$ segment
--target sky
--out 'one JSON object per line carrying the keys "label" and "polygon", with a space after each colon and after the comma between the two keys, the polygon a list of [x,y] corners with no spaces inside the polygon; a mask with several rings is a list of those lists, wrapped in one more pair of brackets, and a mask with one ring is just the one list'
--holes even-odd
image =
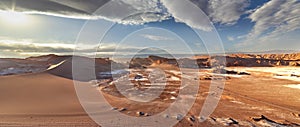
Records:
{"label": "sky", "polygon": [[299,51],[300,29],[300,0],[236,0],[232,1],[224,0],[109,0],[34,0],[0,0],[0,57],[25,57],[38,55],[53,54],[63,55],[66,54],[73,54],[74,48],[86,54],[120,54],[125,55],[138,52],[149,53],[156,53],[167,52],[171,54],[200,54],[214,52],[256,52],[276,50],[295,50]]}

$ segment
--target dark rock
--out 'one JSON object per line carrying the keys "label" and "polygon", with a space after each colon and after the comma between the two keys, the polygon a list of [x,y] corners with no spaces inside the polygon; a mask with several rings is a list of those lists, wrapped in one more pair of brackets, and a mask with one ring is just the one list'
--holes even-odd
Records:
{"label": "dark rock", "polygon": [[299,124],[295,123],[289,123],[291,122],[285,123],[280,123],[275,121],[268,118],[263,115],[260,116],[262,117],[256,118],[252,118],[253,121],[258,122],[263,121],[273,126],[300,126]]}
{"label": "dark rock", "polygon": [[144,77],[141,75],[137,75],[133,78],[136,79],[142,79]]}
{"label": "dark rock", "polygon": [[250,73],[244,72],[240,72],[237,74],[242,75],[252,75]]}
{"label": "dark rock", "polygon": [[177,114],[176,117],[177,120],[179,120],[183,119],[184,116],[180,114]]}
{"label": "dark rock", "polygon": [[139,116],[144,116],[146,114],[143,112],[137,112],[136,114]]}
{"label": "dark rock", "polygon": [[300,76],[295,74],[291,74],[291,77],[295,77],[299,78]]}
{"label": "dark rock", "polygon": [[193,115],[189,117],[189,120],[193,122],[195,122],[195,115],[194,117]]}

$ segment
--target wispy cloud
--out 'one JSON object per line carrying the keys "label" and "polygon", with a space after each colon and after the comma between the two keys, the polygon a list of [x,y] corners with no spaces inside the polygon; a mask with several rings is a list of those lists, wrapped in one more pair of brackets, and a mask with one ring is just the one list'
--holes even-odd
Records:
{"label": "wispy cloud", "polygon": [[117,55],[123,54],[134,53],[138,52],[142,49],[147,48],[145,47],[138,47],[127,45],[119,45],[113,42],[104,44],[99,46],[98,45],[90,46],[77,46],[76,44],[72,44],[61,42],[54,41],[52,42],[47,42],[41,43],[34,40],[26,39],[20,39],[16,40],[0,37],[0,57],[25,57],[34,55],[35,56],[49,54],[67,55],[71,55],[75,52],[77,52],[83,54],[119,54]]}
{"label": "wispy cloud", "polygon": [[159,1],[155,0],[150,0],[146,1],[142,0],[86,0],[82,1],[66,0],[60,1],[62,0],[25,0],[27,1],[21,0],[2,0],[0,6],[0,10],[11,11],[17,11],[29,14],[38,14],[54,16],[67,18],[82,19],[103,19],[123,24],[142,24],[150,22],[160,21],[165,20],[170,18],[170,14],[164,13],[162,8],[157,5]]}
{"label": "wispy cloud", "polygon": [[147,39],[148,39],[156,41],[164,41],[173,40],[173,39],[168,37],[155,35],[146,34],[142,34],[141,36]]}
{"label": "wispy cloud", "polygon": [[[223,1],[217,0],[192,0],[188,1],[178,0],[173,1],[163,0],[85,0],[83,1],[75,0],[8,0],[2,0],[0,6],[0,10],[10,11],[12,10],[30,14],[38,14],[55,16],[68,18],[83,19],[103,19],[117,23],[128,24],[142,24],[146,23],[166,20],[174,17],[176,21],[184,23],[192,27],[207,31],[212,29],[209,21],[206,17],[206,14],[214,23],[229,24],[234,24],[239,19],[241,15],[245,13],[245,9],[248,5],[248,0]],[[205,13],[200,13],[201,9]]]}
{"label": "wispy cloud", "polygon": [[232,41],[236,40],[235,39],[234,37],[230,36],[229,37],[228,35],[227,40]]}
{"label": "wispy cloud", "polygon": [[278,35],[284,32],[287,32],[295,30],[300,28],[299,23],[300,25],[300,14],[299,16],[300,10],[300,2],[297,0],[282,1],[280,0],[272,0],[265,4],[261,7],[256,9],[249,17],[254,23],[255,21],[255,25],[253,29],[250,34],[250,36],[256,37],[262,34],[270,29],[270,33]]}
{"label": "wispy cloud", "polygon": [[0,6],[0,10],[9,11],[15,11],[22,12],[30,14],[39,14],[55,16],[62,17],[70,18],[83,19],[95,18],[96,17],[91,14],[95,11],[102,5],[109,1],[107,0],[86,0],[86,2],[67,0],[62,1],[54,0],[37,0],[39,1],[33,0],[25,0],[27,1],[21,0],[2,0]]}
{"label": "wispy cloud", "polygon": [[57,53],[68,52],[72,52],[75,46],[74,44],[56,43],[36,43],[31,40],[0,40],[0,50],[4,51],[19,52],[52,52]]}
{"label": "wispy cloud", "polygon": [[[206,31],[211,31],[212,29],[210,20],[214,23],[218,23],[228,25],[232,25],[236,23],[240,18],[247,10],[246,9],[249,5],[249,0],[236,0],[232,1],[216,0],[190,0],[193,4],[189,3],[189,1],[181,0],[161,0],[165,7],[168,9],[168,13],[170,13],[176,20],[176,21],[185,23],[191,27]],[[202,11],[203,13],[200,12]]]}
{"label": "wispy cloud", "polygon": [[250,0],[233,0],[229,1],[223,0],[209,0],[208,9],[207,13],[212,20],[213,22],[222,23],[220,24],[230,25],[234,24],[240,19],[241,15],[245,14],[247,10],[246,9],[250,4]]}
{"label": "wispy cloud", "polygon": [[[273,41],[275,45],[275,43],[279,42],[279,40],[284,41],[282,40],[286,35],[284,34],[300,29],[300,14],[299,16],[300,10],[300,2],[297,0],[290,0],[286,1],[280,0],[272,0],[262,5],[264,6],[259,7],[252,11],[252,12],[249,17],[250,20],[255,23],[254,27],[252,29],[249,34],[245,36],[245,40],[242,42],[237,44],[236,47],[241,48],[254,48],[258,46],[262,47],[263,45],[267,46],[271,46]],[[295,41],[293,41],[285,41],[285,43],[291,43]]]}

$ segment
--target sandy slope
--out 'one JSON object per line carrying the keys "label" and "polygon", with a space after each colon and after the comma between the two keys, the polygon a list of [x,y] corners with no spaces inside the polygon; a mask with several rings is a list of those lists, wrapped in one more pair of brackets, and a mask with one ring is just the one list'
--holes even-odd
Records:
{"label": "sandy slope", "polygon": [[74,126],[72,125],[81,126],[97,126],[86,114],[82,108],[77,98],[73,84],[72,80],[62,78],[45,73],[38,73],[36,74],[28,74],[24,75],[8,76],[0,77],[0,126],[23,126],[27,125],[34,126],[40,126],[44,125],[51,126]]}
{"label": "sandy slope", "polygon": [[12,114],[16,113],[37,114],[50,113],[58,114],[71,113],[82,113],[83,111],[76,97],[75,91],[73,87],[72,81],[67,79],[61,78],[45,73],[39,74],[34,74],[14,76],[2,77],[0,79],[0,102],[1,100],[0,111],[2,113],[7,113]]}

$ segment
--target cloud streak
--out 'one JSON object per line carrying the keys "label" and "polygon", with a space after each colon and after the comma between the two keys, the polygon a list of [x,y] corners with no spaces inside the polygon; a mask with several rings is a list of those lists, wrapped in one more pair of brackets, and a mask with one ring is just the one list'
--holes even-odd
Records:
{"label": "cloud streak", "polygon": [[281,1],[283,0],[272,0],[265,4],[261,7],[255,10],[249,17],[252,21],[253,22],[255,22],[255,25],[250,35],[255,37],[260,35],[266,31],[272,28],[276,28],[273,30],[271,30],[273,34],[278,33],[293,31],[294,30],[300,28],[299,24],[300,22],[300,14],[299,16],[300,10],[300,2],[297,0]]}
{"label": "cloud streak", "polygon": [[[11,54],[9,55],[15,55],[12,57],[19,56],[42,55],[49,54],[67,54],[72,55],[75,51],[84,54],[96,54],[94,53],[101,54],[116,54],[120,55],[128,53],[132,53],[140,50],[144,48],[145,47],[136,47],[132,46],[120,45],[110,43],[104,44],[100,46],[96,46],[80,47],[80,50],[75,44],[55,43],[41,43],[35,42],[31,40],[9,40],[5,39],[7,40],[0,40],[0,51],[1,57],[11,57],[9,56],[1,56]],[[116,52],[116,48],[117,50],[119,52]]]}
{"label": "cloud streak", "polygon": [[82,4],[83,2],[71,0],[57,1],[59,0],[37,0],[39,1],[33,0],[25,0],[27,1],[21,0],[2,0],[0,5],[0,9],[2,10],[9,11],[15,11],[22,12],[30,14],[43,14],[47,15],[63,17],[70,18],[83,19],[87,19],[95,17],[91,14],[99,7],[109,1],[107,0],[87,0]]}
{"label": "cloud streak", "polygon": [[60,53],[73,52],[73,50],[75,46],[72,44],[51,43],[46,44],[44,43],[33,43],[25,40],[23,41],[4,40],[1,40],[0,43],[0,50],[2,51],[19,52],[47,52]]}
{"label": "cloud streak", "polygon": [[163,41],[174,40],[172,38],[161,36],[146,34],[142,34],[141,36],[147,39],[149,39],[155,41]]}
{"label": "cloud streak", "polygon": [[251,31],[247,36],[246,34],[246,38],[243,42],[236,45],[238,47],[253,47],[253,45],[261,45],[264,43],[271,45],[270,43],[273,42],[278,42],[278,40],[282,40],[281,38],[287,33],[292,32],[298,29],[300,29],[300,1],[298,0],[290,0],[286,1],[280,0],[271,0],[263,5],[263,6],[257,8],[250,14],[249,19],[251,19],[251,21],[255,23],[255,24]]}
{"label": "cloud streak", "polygon": [[230,25],[234,24],[240,19],[241,15],[245,14],[246,10],[246,6],[247,7],[250,5],[249,0],[230,0],[232,1],[224,0],[209,0],[208,8],[208,12],[207,13],[212,20],[213,22],[222,23],[220,24]]}
{"label": "cloud streak", "polygon": [[[8,0],[2,0],[0,6],[0,10],[12,11],[17,11],[29,14],[38,14],[79,19],[103,19],[122,24],[141,24],[166,20],[174,17],[176,21],[185,23],[190,26],[196,28],[207,31],[211,30],[210,21],[206,19],[206,14],[214,23],[229,24],[234,24],[244,12],[248,4],[248,0],[237,0],[233,1],[217,0],[176,0],[172,1],[164,0],[87,0],[83,1],[75,0]],[[204,14],[201,14],[198,8],[203,10]],[[93,13],[99,9],[99,13]]]}

